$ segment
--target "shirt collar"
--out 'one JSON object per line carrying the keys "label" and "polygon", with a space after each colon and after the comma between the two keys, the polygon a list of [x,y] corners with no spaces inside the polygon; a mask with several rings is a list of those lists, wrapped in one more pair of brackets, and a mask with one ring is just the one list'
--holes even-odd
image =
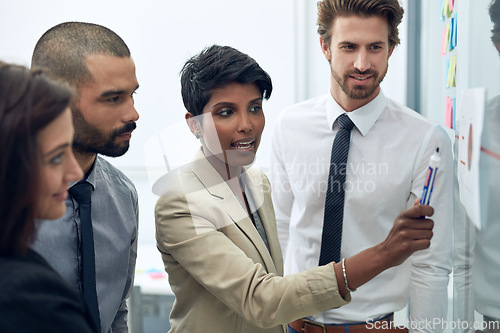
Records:
{"label": "shirt collar", "polygon": [[371,102],[359,108],[348,113],[341,107],[329,93],[330,97],[327,102],[327,119],[329,127],[333,129],[334,124],[337,118],[342,114],[347,113],[352,121],[364,137],[369,132],[385,108],[387,103],[385,96],[381,89],[379,93]]}
{"label": "shirt collar", "polygon": [[88,181],[92,186],[94,190],[96,187],[96,165],[100,163],[97,155],[95,159],[95,160],[91,167],[89,171],[90,171],[84,178],[78,181],[71,183],[70,187],[78,183]]}

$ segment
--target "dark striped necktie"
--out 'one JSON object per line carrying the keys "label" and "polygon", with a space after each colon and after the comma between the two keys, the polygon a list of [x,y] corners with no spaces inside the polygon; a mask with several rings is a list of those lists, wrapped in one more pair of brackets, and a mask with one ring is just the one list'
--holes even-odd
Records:
{"label": "dark striped necktie", "polygon": [[354,125],[347,114],[342,114],[337,119],[339,125],[339,129],[335,137],[331,152],[331,162],[329,172],[327,194],[326,192],[324,219],[319,265],[324,265],[332,261],[339,262],[342,236],[346,173],[347,171],[347,161],[350,142],[350,132]]}

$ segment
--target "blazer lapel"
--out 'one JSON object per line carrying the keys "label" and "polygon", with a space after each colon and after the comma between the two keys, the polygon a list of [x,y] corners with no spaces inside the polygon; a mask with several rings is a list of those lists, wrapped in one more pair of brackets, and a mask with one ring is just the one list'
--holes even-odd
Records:
{"label": "blazer lapel", "polygon": [[[283,274],[283,262],[281,248],[279,244],[278,236],[276,226],[274,209],[272,205],[272,200],[270,194],[270,189],[269,184],[264,184],[260,170],[254,169],[246,169],[245,171],[247,183],[249,187],[253,197],[266,232],[269,244],[270,253],[272,261],[272,271],[269,267],[269,271],[282,276]],[[266,254],[270,254],[262,241]]]}
{"label": "blazer lapel", "polygon": [[[278,273],[272,258],[265,244],[246,211],[221,176],[211,165],[200,150],[195,157],[196,160],[192,163],[192,170],[210,194],[221,199],[220,204],[224,211],[229,215],[232,220],[252,242],[260,254],[262,259],[266,266],[268,272]],[[255,178],[246,176],[252,180],[249,183],[250,189],[258,207],[261,207],[264,200],[264,194],[262,190],[262,181],[256,184]],[[271,228],[264,222],[264,216],[268,213],[264,210],[258,209],[263,221],[266,232]],[[273,248],[270,243],[271,250]]]}

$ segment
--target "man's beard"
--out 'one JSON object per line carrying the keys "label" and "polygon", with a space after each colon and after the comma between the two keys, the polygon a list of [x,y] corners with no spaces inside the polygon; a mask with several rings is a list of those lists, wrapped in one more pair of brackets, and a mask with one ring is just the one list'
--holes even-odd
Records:
{"label": "man's beard", "polygon": [[129,141],[124,141],[119,144],[116,143],[116,138],[120,135],[124,133],[130,132],[136,128],[136,123],[134,122],[127,123],[121,128],[113,130],[110,134],[105,134],[94,126],[86,121],[79,110],[73,108],[73,118],[75,130],[75,134],[73,143],[73,147],[76,151],[84,153],[100,154],[111,157],[116,157],[121,156],[127,152],[129,148]]}
{"label": "man's beard", "polygon": [[[370,97],[377,89],[387,73],[388,68],[387,66],[383,74],[380,77],[378,72],[374,70],[367,70],[363,72],[356,69],[348,72],[344,75],[342,79],[333,71],[333,67],[331,70],[333,76],[341,88],[348,97],[352,99],[358,100],[362,100]],[[371,85],[355,85],[352,89],[348,87],[348,82],[349,78],[354,75],[372,75],[374,83]]]}

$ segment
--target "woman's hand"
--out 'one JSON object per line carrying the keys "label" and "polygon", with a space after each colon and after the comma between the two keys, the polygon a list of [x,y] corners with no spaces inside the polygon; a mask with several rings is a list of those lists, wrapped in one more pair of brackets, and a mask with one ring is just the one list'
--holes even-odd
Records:
{"label": "woman's hand", "polygon": [[345,260],[345,279],[341,263],[334,263],[334,269],[340,293],[344,297],[347,293],[345,286],[346,279],[350,289],[355,289],[364,284],[388,268],[399,265],[405,261],[408,257],[416,251],[426,249],[430,246],[434,222],[425,216],[432,216],[434,212],[432,207],[425,205],[416,204],[411,208],[404,211],[396,218],[392,228],[384,241],[377,245],[367,249]]}
{"label": "woman's hand", "polygon": [[405,261],[408,257],[416,251],[426,249],[430,246],[431,239],[433,235],[433,230],[434,222],[425,216],[432,216],[434,212],[432,207],[425,205],[414,205],[413,207],[400,213],[395,222],[386,239],[378,245],[380,253],[387,263],[387,268],[399,265]]}

